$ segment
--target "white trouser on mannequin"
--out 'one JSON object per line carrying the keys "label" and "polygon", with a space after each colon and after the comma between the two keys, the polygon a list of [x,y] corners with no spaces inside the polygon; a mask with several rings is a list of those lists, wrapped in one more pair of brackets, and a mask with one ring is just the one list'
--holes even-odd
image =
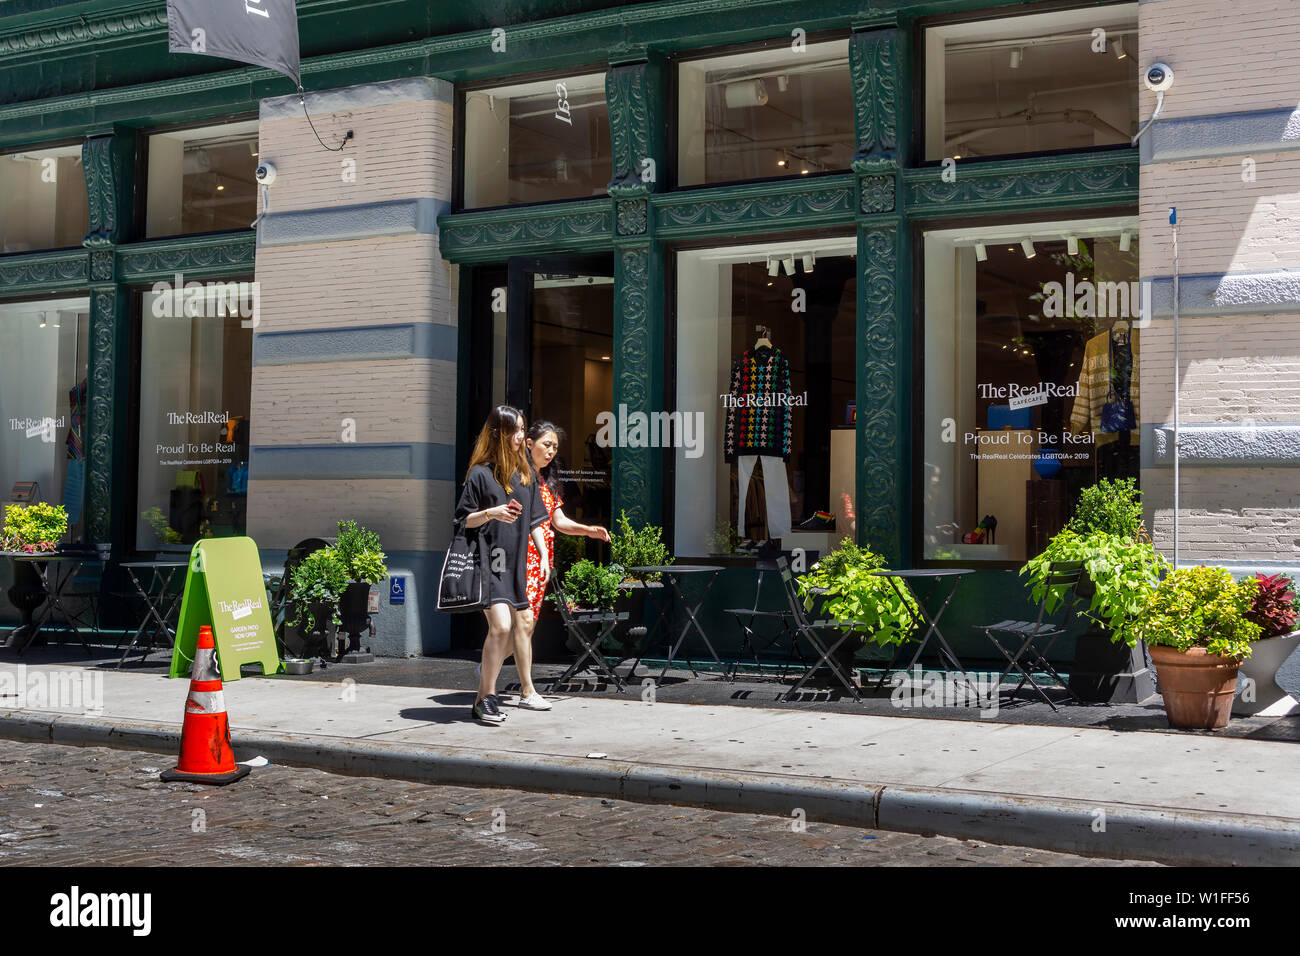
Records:
{"label": "white trouser on mannequin", "polygon": [[780,457],[737,455],[740,526],[739,531],[741,537],[745,538],[745,505],[749,486],[754,470],[755,462],[761,460],[767,513],[768,532],[771,539],[780,539],[791,530],[792,522],[785,462]]}

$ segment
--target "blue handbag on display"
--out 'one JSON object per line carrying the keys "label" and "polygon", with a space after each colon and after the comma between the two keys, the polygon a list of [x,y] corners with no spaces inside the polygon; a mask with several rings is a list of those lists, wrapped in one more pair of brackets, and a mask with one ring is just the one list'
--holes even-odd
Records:
{"label": "blue handbag on display", "polygon": [[[1107,400],[1102,406],[1100,428],[1103,433],[1116,433],[1136,429],[1136,418],[1133,404],[1129,397],[1130,392],[1127,384],[1123,385],[1118,396],[1114,385],[1116,378],[1115,356],[1114,349],[1115,344],[1113,336],[1109,339],[1110,353],[1110,379],[1111,385],[1107,395]],[[1125,383],[1131,382],[1132,367],[1130,351],[1129,367],[1122,379]]]}

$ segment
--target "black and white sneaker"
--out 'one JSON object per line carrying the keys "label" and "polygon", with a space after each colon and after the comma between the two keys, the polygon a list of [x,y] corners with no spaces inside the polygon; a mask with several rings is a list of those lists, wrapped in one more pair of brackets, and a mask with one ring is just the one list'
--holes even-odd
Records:
{"label": "black and white sneaker", "polygon": [[490,725],[499,725],[505,722],[506,716],[500,712],[498,701],[495,695],[488,695],[474,704],[472,711],[473,718],[479,722]]}

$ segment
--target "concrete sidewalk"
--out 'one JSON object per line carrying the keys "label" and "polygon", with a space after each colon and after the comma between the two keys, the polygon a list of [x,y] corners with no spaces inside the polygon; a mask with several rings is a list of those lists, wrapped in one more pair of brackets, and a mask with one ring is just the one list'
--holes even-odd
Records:
{"label": "concrete sidewalk", "polygon": [[[551,712],[510,711],[504,727],[484,727],[467,719],[472,694],[462,690],[249,678],[225,684],[237,755],[340,771],[449,783],[575,792],[790,816],[801,810],[812,820],[1021,844],[1059,851],[1219,865],[1300,863],[1300,752],[1293,743],[995,722],[558,697]],[[0,699],[0,737],[176,752],[187,684],[151,674],[86,669],[84,681],[102,680],[102,712],[78,713],[52,709],[39,693],[59,666],[0,664],[0,679],[28,691],[27,699]]]}

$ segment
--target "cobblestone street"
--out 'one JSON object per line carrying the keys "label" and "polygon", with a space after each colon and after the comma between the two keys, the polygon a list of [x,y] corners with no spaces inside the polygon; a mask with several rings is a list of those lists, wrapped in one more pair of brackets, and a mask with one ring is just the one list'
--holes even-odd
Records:
{"label": "cobblestone street", "polygon": [[226,789],[158,782],[157,773],[175,764],[172,758],[149,753],[0,741],[0,864],[58,866],[95,865],[640,865],[882,865],[907,866],[1028,865],[1127,865],[1120,863],[1030,849],[810,823],[799,833],[796,820],[555,794],[423,785],[388,779],[341,776],[313,770],[268,765]]}

